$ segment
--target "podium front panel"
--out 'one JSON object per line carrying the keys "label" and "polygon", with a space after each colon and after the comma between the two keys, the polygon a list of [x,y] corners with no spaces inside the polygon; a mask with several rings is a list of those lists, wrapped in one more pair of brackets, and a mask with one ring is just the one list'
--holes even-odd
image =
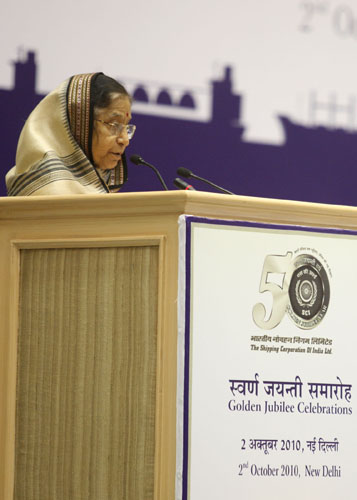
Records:
{"label": "podium front panel", "polygon": [[15,488],[14,498],[30,500],[47,499],[85,499],[102,500],[138,498],[154,499],[155,414],[158,277],[158,246],[132,247],[88,248],[22,249],[20,268],[20,312],[18,342],[18,362],[16,408]]}

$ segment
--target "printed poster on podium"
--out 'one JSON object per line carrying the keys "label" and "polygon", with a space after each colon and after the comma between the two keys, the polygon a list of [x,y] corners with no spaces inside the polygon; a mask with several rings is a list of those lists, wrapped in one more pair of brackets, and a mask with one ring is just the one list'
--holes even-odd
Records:
{"label": "printed poster on podium", "polygon": [[353,405],[353,389],[357,381],[355,366],[357,342],[355,333],[357,267],[354,260],[357,250],[357,232],[315,227],[283,226],[248,222],[214,220],[181,215],[180,230],[178,394],[176,500],[226,500],[267,498],[276,500],[314,498],[354,500],[357,487],[354,460],[357,443],[357,420]]}

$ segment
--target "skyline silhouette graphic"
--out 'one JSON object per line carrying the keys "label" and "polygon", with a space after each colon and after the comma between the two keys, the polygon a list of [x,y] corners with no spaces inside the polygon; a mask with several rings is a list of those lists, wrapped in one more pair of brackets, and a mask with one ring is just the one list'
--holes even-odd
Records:
{"label": "skyline silhouette graphic", "polygon": [[[239,195],[347,205],[355,205],[357,133],[343,129],[320,126],[307,126],[297,123],[288,116],[277,116],[283,129],[284,139],[281,145],[244,141],[245,126],[242,120],[243,101],[250,98],[233,92],[232,67],[225,67],[223,79],[211,81],[210,114],[207,122],[176,117],[174,111],[170,117],[167,112],[150,114],[150,105],[154,104],[144,81],[131,91],[135,101],[140,103],[140,112],[133,111],[133,122],[137,127],[137,132],[127,151],[127,159],[133,154],[138,154],[158,168],[170,189],[176,189],[173,183],[177,168],[185,167]],[[36,92],[37,65],[35,52],[29,50],[22,59],[14,62],[13,89],[0,89],[0,104],[4,114],[0,124],[1,133],[3,138],[0,165],[3,180],[0,187],[0,195],[6,195],[4,178],[6,173],[15,163],[16,146],[22,126],[32,110],[44,96]],[[128,159],[129,179],[121,191],[161,191],[161,185],[151,169],[144,166],[134,166]],[[154,102],[158,109],[179,109],[195,111],[197,107],[194,92],[187,89],[174,98],[170,89],[163,87],[158,92]],[[191,181],[197,190],[214,191],[209,187],[198,181]],[[336,107],[331,106],[331,113],[339,111]],[[315,101],[316,109],[322,104]],[[145,104],[149,105],[145,114]]]}

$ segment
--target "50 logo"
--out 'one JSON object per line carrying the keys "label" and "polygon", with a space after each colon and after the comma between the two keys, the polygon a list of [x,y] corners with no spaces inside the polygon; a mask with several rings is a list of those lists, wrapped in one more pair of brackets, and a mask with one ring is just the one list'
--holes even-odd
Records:
{"label": "50 logo", "polygon": [[[270,292],[272,296],[272,309],[268,313],[263,303],[257,303],[253,308],[253,319],[257,326],[263,329],[272,329],[280,323],[286,313],[300,329],[311,329],[317,326],[325,316],[328,308],[330,296],[330,287],[328,277],[325,269],[321,262],[314,256],[309,254],[301,254],[292,259],[292,252],[287,252],[286,255],[270,255],[266,256],[263,267],[259,289],[260,293]],[[272,280],[273,275],[280,278]]]}

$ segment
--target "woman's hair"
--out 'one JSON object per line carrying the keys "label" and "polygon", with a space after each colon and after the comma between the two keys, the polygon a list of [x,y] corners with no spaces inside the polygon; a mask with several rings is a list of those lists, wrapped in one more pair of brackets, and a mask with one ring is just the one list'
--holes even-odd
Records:
{"label": "woman's hair", "polygon": [[128,98],[131,102],[131,97],[123,85],[122,85],[114,79],[103,74],[104,73],[99,73],[93,80],[91,88],[91,105],[95,111],[99,109],[105,108],[109,106],[111,102],[113,94],[119,94]]}

